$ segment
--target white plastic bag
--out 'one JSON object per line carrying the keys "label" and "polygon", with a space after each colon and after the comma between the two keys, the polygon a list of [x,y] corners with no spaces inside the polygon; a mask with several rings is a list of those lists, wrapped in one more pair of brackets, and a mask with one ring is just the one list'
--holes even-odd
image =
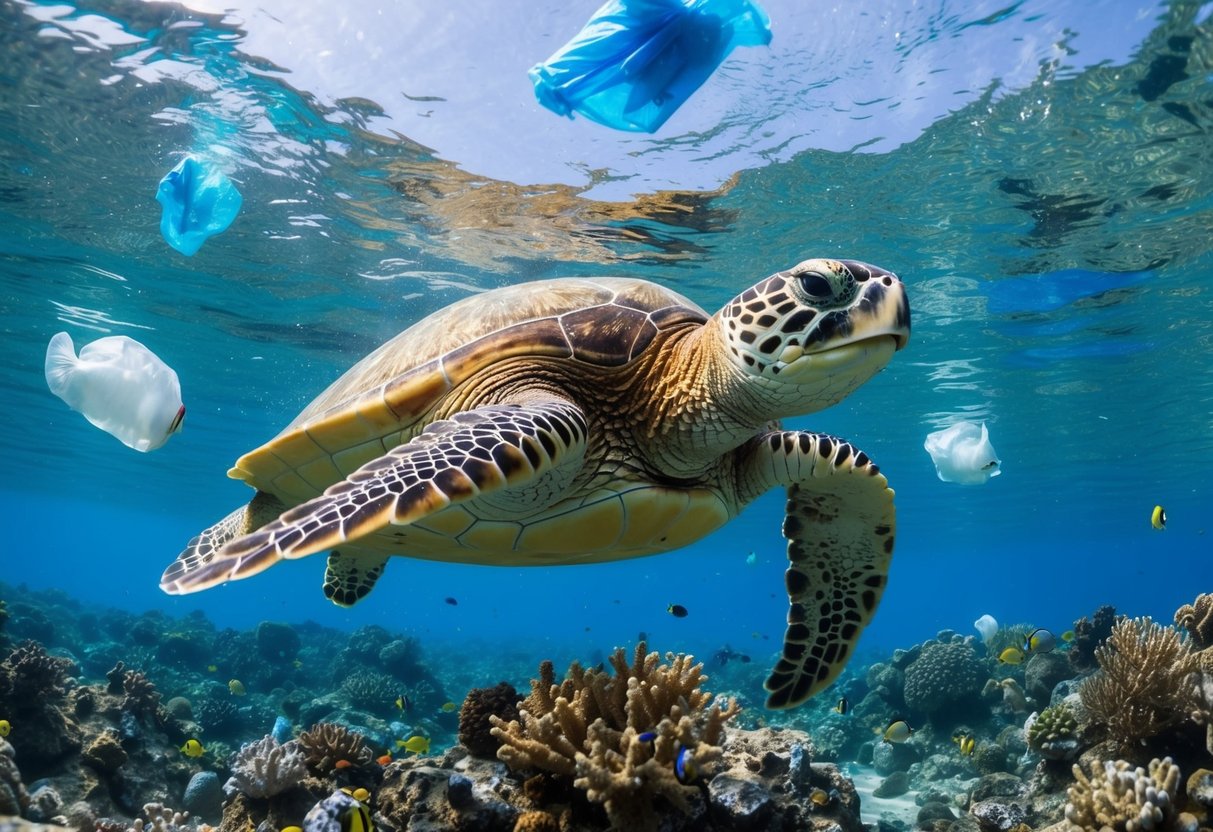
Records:
{"label": "white plastic bag", "polygon": [[988,431],[984,422],[979,425],[966,421],[960,421],[945,429],[931,433],[926,438],[924,446],[934,461],[939,478],[943,481],[969,485],[984,485],[990,478],[1000,475],[1000,461],[989,439]]}

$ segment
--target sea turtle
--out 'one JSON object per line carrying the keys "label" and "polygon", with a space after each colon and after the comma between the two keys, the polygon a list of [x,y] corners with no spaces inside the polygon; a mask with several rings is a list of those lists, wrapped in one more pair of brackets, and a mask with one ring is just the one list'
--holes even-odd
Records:
{"label": "sea turtle", "polygon": [[630,278],[555,279],[514,285],[461,299],[405,330],[351,367],[270,442],[242,456],[228,473],[257,489],[251,501],[195,537],[162,575],[162,590],[181,595],[256,574],[278,562],[330,549],[323,588],[328,599],[347,607],[368,595],[392,555],[484,564],[541,565],[606,561],[670,551],[709,535],[770,487],[786,486],[787,590],[791,604],[782,655],[766,682],[769,708],[796,706],[829,684],[841,671],[882,596],[893,546],[895,514],[888,482],[864,453],[831,435],[781,429],[775,420],[832,406],[874,375],[909,338],[909,310],[904,286],[892,272],[854,261],[811,259],[762,279],[711,315],[669,288]]}

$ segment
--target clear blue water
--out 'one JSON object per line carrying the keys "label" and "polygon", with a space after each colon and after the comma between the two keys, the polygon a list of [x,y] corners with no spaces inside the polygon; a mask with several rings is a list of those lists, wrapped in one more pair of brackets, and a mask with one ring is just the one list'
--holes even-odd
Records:
{"label": "clear blue water", "polygon": [[[253,579],[181,599],[161,595],[157,578],[188,539],[250,496],[223,474],[238,455],[270,438],[337,375],[384,339],[451,301],[491,287],[557,275],[636,274],[675,288],[713,310],[758,278],[814,255],[855,257],[895,269],[909,285],[915,326],[910,346],[847,402],[793,425],[845,435],[877,460],[898,493],[899,537],[888,592],[862,648],[907,646],[948,627],[966,633],[980,614],[1063,629],[1101,604],[1163,619],[1213,584],[1213,252],[1213,31],[1209,3],[1081,2],[828,4],[770,0],[773,45],[739,51],[656,136],[636,136],[553,116],[535,103],[524,72],[579,28],[594,3],[330,4],[276,0],[255,5],[0,2],[0,298],[5,346],[0,355],[2,580],[133,610],[204,611],[223,627],[308,619],[347,629],[373,622],[418,635],[433,649],[465,645],[596,654],[648,632],[655,646],[704,653],[729,642],[765,662],[778,645],[785,618],[780,494],[771,494],[718,534],[680,553],[610,565],[537,570],[396,561],[366,603],[342,611],[320,595],[321,558],[290,562]],[[144,342],[179,371],[189,412],[185,432],[151,455],[136,454],[91,426],[47,391],[42,369],[46,341],[65,328],[77,342],[123,333]],[[155,184],[187,151],[217,160],[238,183],[246,202],[234,227],[185,259],[160,239]],[[975,489],[940,482],[922,445],[926,434],[959,417],[988,423],[1004,474]],[[1157,502],[1171,518],[1164,533],[1148,523]],[[688,606],[687,619],[669,617],[668,603]]]}

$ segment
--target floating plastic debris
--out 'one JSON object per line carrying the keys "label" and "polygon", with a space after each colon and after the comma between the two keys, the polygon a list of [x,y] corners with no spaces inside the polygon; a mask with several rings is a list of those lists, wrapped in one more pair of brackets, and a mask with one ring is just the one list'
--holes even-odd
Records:
{"label": "floating plastic debris", "polygon": [[579,33],[548,59],[529,71],[539,103],[558,114],[571,116],[574,111],[603,125],[622,130],[655,132],[712,73],[736,46],[767,45],[771,38],[769,17],[753,0],[610,0],[593,15]]}
{"label": "floating plastic debris", "polygon": [[188,156],[160,180],[156,197],[163,207],[161,222],[161,233],[168,244],[184,255],[191,256],[198,251],[206,239],[227,229],[236,217],[242,205],[242,196],[227,177],[209,163],[192,156]]}
{"label": "floating plastic debris", "polygon": [[930,433],[925,440],[924,446],[934,461],[939,478],[944,481],[970,485],[984,484],[992,477],[1000,475],[1000,461],[989,439],[988,431],[984,422],[979,425],[966,421],[960,421],[946,429]]}
{"label": "floating plastic debris", "polygon": [[45,363],[46,380],[51,391],[96,426],[116,437],[129,447],[144,452],[158,448],[181,429],[185,413],[177,373],[139,342],[125,336],[103,337],[84,346],[77,358],[72,340],[66,332],[60,332],[49,341]]}

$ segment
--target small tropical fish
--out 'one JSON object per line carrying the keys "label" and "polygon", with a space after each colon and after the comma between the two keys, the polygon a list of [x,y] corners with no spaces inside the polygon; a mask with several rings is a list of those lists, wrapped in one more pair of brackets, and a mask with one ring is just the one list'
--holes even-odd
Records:
{"label": "small tropical fish", "polygon": [[458,707],[455,703],[451,701],[447,701],[440,706],[440,710],[445,713],[450,713],[455,711]]}
{"label": "small tropical fish", "polygon": [[201,757],[204,753],[204,747],[196,738],[189,739],[181,746],[180,751],[187,756],[193,758]]}
{"label": "small tropical fish", "polygon": [[0,738],[9,736],[11,732],[11,723],[7,720],[0,720]]}
{"label": "small tropical fish", "polygon": [[1053,634],[1048,630],[1044,628],[1037,628],[1028,635],[1025,640],[1023,650],[1025,654],[1047,653],[1052,651],[1056,646],[1056,640]]}
{"label": "small tropical fish", "polygon": [[815,786],[810,793],[810,802],[819,807],[825,807],[829,802],[830,798],[828,792]]}
{"label": "small tropical fish", "polygon": [[1151,524],[1154,529],[1159,530],[1165,529],[1167,520],[1164,508],[1160,505],[1156,505],[1153,510],[1151,516]]}
{"label": "small tropical fish", "polygon": [[647,731],[637,735],[637,740],[641,742],[650,743],[654,742],[657,736],[656,732],[652,731]]}
{"label": "small tropical fish", "polygon": [[334,766],[334,770],[340,770],[349,768],[353,766],[353,764],[350,760],[346,759],[340,759],[335,762]]}
{"label": "small tropical fish", "polygon": [[847,714],[849,710],[849,703],[846,697],[841,697],[833,709],[837,713],[841,715]]}
{"label": "small tropical fish", "polygon": [[1019,665],[1024,661],[1025,657],[1024,653],[1020,648],[1013,646],[1009,646],[1002,651],[998,657],[999,662],[1012,665]]}
{"label": "small tropical fish", "polygon": [[395,701],[395,706],[403,712],[407,712],[411,707],[411,702],[407,694],[401,694]]}
{"label": "small tropical fish", "polygon": [[288,826],[283,828],[280,832],[303,832],[302,828],[298,826]]}
{"label": "small tropical fish", "polygon": [[416,754],[428,754],[430,750],[430,739],[419,735],[415,735],[406,740],[396,740],[396,746]]}
{"label": "small tropical fish", "polygon": [[1066,630],[1060,636],[1061,640],[1067,644],[1073,642],[1076,637],[1075,631],[1071,630]]}
{"label": "small tropical fish", "polygon": [[679,604],[671,604],[667,606],[667,612],[675,617],[682,618],[688,616],[688,611],[686,607]]}
{"label": "small tropical fish", "polygon": [[211,664],[206,667],[208,672],[213,673],[218,671],[217,665]]}
{"label": "small tropical fish", "polygon": [[392,756],[390,752],[388,752],[375,759],[377,763],[382,766],[386,766],[390,764],[392,760]]}
{"label": "small tropical fish", "polygon": [[369,808],[361,801],[355,798],[354,803],[340,815],[340,832],[373,832],[374,828]]}
{"label": "small tropical fish", "polygon": [[885,742],[894,743],[901,743],[907,741],[912,734],[912,730],[906,721],[901,719],[896,719],[891,721],[883,732],[882,738]]}
{"label": "small tropical fish", "polygon": [[444,600],[445,603],[452,606],[458,606],[458,601],[453,597],[448,596]]}
{"label": "small tropical fish", "polygon": [[243,696],[247,693],[244,685],[239,679],[231,679],[228,683],[228,687],[231,694],[235,696]]}
{"label": "small tropical fish", "polygon": [[758,560],[757,556],[755,552],[751,551],[746,558],[745,562],[747,566],[753,566],[757,564]]}
{"label": "small tropical fish", "polygon": [[293,660],[292,664],[295,669],[301,669],[303,666],[303,661],[297,658]]}
{"label": "small tropical fish", "polygon": [[342,791],[349,795],[359,802],[366,802],[370,796],[370,792],[362,786],[354,789],[342,789]]}
{"label": "small tropical fish", "polygon": [[959,733],[954,735],[952,739],[958,746],[961,755],[966,756],[971,756],[975,750],[976,746],[976,739],[971,735]]}
{"label": "small tropical fish", "polygon": [[675,773],[678,780],[684,785],[694,781],[698,776],[698,771],[691,752],[687,747],[683,746],[679,750],[674,763]]}

